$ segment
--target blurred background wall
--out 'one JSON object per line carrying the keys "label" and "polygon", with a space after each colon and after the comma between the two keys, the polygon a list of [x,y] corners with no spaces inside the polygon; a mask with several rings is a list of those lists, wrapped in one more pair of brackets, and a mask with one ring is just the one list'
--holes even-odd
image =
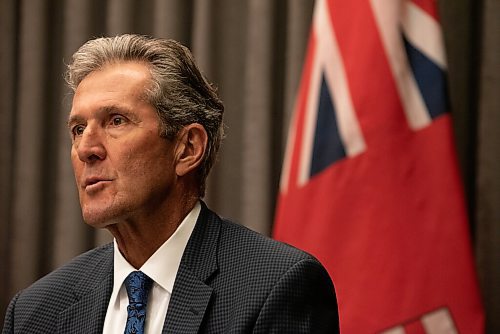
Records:
{"label": "blurred background wall", "polygon": [[[138,33],[175,39],[190,47],[203,71],[218,87],[226,108],[227,137],[209,181],[207,202],[217,212],[265,234],[270,234],[287,130],[301,71],[314,4],[311,0],[100,0],[0,0],[0,311],[2,315],[14,293],[81,252],[111,240],[108,232],[92,230],[82,222],[69,157],[70,144],[65,124],[72,98],[64,85],[63,74],[72,54],[82,43],[93,37],[126,33]],[[500,139],[500,34],[500,2],[493,0],[440,0],[439,4],[448,55],[450,92],[458,155],[468,202],[471,235],[487,318],[488,333],[500,333]]]}

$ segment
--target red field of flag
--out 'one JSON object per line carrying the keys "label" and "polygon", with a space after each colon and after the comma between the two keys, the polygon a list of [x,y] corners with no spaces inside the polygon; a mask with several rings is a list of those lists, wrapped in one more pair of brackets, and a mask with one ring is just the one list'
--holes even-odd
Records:
{"label": "red field of flag", "polygon": [[428,0],[401,1],[397,0],[317,0],[309,43],[283,167],[274,231],[274,237],[311,252],[326,266],[335,284],[339,305],[341,333],[383,333],[390,334],[431,333],[484,333],[483,315],[470,244],[467,217],[455,152],[446,86],[446,63],[440,24],[434,1]]}

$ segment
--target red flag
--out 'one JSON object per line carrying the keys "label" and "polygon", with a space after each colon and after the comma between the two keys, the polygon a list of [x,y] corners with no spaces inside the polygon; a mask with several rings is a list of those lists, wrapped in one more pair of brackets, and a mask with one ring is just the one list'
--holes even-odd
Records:
{"label": "red flag", "polygon": [[326,266],[335,283],[339,305],[341,333],[431,333],[483,333],[484,317],[474,268],[462,187],[455,157],[451,122],[446,94],[446,65],[440,24],[433,0],[317,0],[307,54],[283,167],[274,233],[274,237],[311,252]]}

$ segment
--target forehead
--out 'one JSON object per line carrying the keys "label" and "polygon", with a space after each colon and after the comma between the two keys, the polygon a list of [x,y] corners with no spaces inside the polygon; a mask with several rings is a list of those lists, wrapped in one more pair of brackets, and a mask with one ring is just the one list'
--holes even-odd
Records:
{"label": "forehead", "polygon": [[144,102],[145,93],[151,83],[151,75],[148,67],[145,63],[129,61],[109,64],[87,75],[76,88],[73,100],[71,113],[92,106],[93,108],[97,104],[104,104],[121,102],[126,103],[137,103]]}

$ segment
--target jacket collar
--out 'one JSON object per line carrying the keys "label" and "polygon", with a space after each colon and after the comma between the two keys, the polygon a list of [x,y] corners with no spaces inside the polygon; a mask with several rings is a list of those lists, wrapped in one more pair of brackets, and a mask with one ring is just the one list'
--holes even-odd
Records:
{"label": "jacket collar", "polygon": [[202,208],[195,227],[183,255],[177,275],[169,305],[163,329],[163,333],[197,333],[209,304],[213,289],[206,283],[207,279],[216,273],[218,269],[217,256],[217,252],[220,229],[220,218],[214,213],[208,209],[206,205],[202,202]]}

